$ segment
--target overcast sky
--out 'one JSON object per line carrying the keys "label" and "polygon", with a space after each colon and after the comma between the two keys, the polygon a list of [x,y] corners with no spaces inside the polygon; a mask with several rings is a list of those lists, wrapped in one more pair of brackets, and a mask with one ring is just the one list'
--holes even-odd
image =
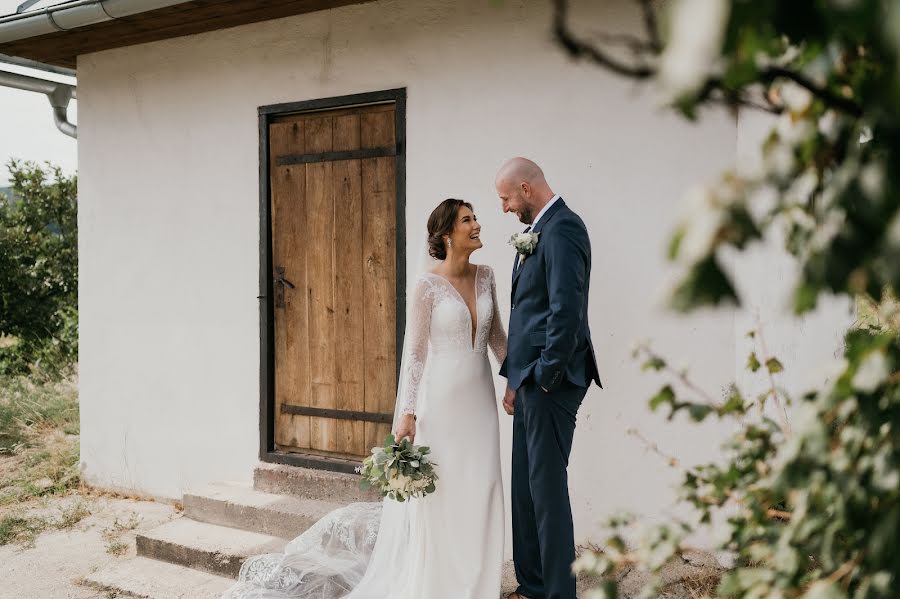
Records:
{"label": "overcast sky", "polygon": [[[63,168],[66,173],[75,174],[77,167],[77,147],[76,140],[61,133],[56,127],[53,121],[53,114],[47,97],[43,94],[18,90],[0,86],[0,188],[8,185],[9,178],[6,164],[10,158],[15,158],[40,162],[48,161]],[[42,78],[74,83],[73,79],[56,75],[19,68],[0,62],[0,70],[19,73]],[[69,106],[69,120],[77,125],[77,101],[73,100]]]}

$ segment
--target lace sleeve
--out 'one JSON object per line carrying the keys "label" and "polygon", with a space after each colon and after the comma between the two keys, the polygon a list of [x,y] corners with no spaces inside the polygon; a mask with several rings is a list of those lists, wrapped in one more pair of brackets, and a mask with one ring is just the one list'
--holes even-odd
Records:
{"label": "lace sleeve", "polygon": [[492,313],[491,324],[488,339],[488,343],[499,364],[503,363],[507,354],[507,335],[505,331],[500,313],[497,299],[496,284],[492,268],[489,272],[492,300]]}
{"label": "lace sleeve", "polygon": [[434,294],[430,284],[425,278],[419,278],[413,295],[409,321],[406,324],[406,337],[403,360],[403,371],[401,375],[400,401],[402,414],[415,414],[427,357],[428,351]]}

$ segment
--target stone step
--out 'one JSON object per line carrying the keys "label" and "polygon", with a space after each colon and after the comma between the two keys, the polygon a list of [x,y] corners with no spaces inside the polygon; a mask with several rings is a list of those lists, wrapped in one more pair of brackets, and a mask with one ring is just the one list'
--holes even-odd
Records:
{"label": "stone step", "polygon": [[145,558],[139,557],[116,562],[84,578],[81,584],[109,593],[109,595],[154,599],[216,599],[235,582],[231,579],[168,563]]}
{"label": "stone step", "polygon": [[360,477],[356,475],[277,464],[261,464],[254,470],[254,489],[270,493],[292,495],[308,499],[328,501],[342,503],[381,501],[381,497],[373,491],[361,491],[359,487]]}
{"label": "stone step", "polygon": [[243,562],[249,556],[265,553],[282,552],[288,541],[283,538],[195,521],[188,518],[180,518],[150,530],[136,535],[137,555],[220,575],[236,578]]}
{"label": "stone step", "polygon": [[291,539],[303,532],[328,513],[345,505],[344,503],[264,492],[243,485],[228,483],[217,483],[195,491],[186,492],[183,498],[185,516],[197,521],[231,527],[283,538]]}

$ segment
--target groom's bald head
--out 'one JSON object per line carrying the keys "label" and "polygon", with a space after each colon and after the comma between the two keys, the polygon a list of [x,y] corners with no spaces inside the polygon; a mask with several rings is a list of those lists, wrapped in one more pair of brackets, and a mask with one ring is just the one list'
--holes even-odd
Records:
{"label": "groom's bald head", "polygon": [[543,171],[535,162],[523,157],[516,157],[505,162],[499,170],[495,179],[495,185],[504,213],[513,212],[518,216],[520,221],[526,224],[531,224],[535,215],[553,198],[554,194],[546,180]]}
{"label": "groom's bald head", "polygon": [[509,182],[514,185],[522,182],[526,182],[533,185],[538,182],[546,182],[543,172],[537,164],[527,158],[517,157],[509,160],[502,165],[496,177],[496,182]]}

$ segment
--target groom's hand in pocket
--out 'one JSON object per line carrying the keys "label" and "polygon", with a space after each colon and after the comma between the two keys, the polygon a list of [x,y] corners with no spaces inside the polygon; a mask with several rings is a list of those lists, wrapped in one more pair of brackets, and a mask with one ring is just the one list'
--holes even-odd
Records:
{"label": "groom's hand in pocket", "polygon": [[509,387],[507,387],[503,400],[503,405],[504,409],[508,415],[514,415],[514,408],[516,392]]}

